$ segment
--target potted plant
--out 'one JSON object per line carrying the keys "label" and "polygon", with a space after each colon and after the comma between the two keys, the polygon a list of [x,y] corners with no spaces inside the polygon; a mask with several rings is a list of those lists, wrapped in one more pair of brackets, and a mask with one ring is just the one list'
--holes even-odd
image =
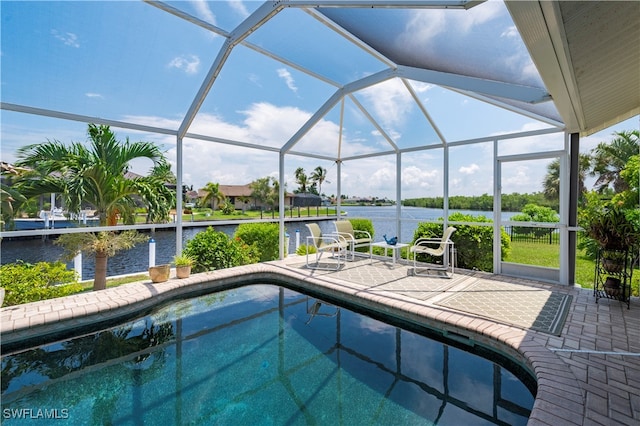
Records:
{"label": "potted plant", "polygon": [[633,212],[614,205],[608,205],[590,210],[585,218],[584,228],[587,236],[594,240],[599,248],[600,264],[605,271],[612,273],[618,273],[623,270],[626,257],[629,249],[636,247],[640,240],[640,225]]}
{"label": "potted plant", "polygon": [[625,250],[638,244],[640,240],[640,225],[634,222],[631,214],[624,209],[614,206],[612,206],[591,214],[585,228],[587,235],[596,241],[601,248],[608,250]]}
{"label": "potted plant", "polygon": [[191,268],[194,263],[194,259],[188,255],[183,254],[174,256],[174,263],[176,267],[176,277],[181,279],[183,278],[187,278],[190,276]]}
{"label": "potted plant", "polygon": [[613,277],[607,277],[607,278],[604,284],[604,289],[606,293],[610,296],[614,297],[618,297],[620,295],[621,291],[621,281],[619,278]]}
{"label": "potted plant", "polygon": [[618,273],[622,271],[624,266],[625,255],[624,251],[612,250],[603,249],[601,255],[601,262],[602,266],[607,272],[614,273]]}
{"label": "potted plant", "polygon": [[148,272],[149,270],[149,275],[153,283],[157,283],[164,282],[168,280],[170,275],[170,264],[163,264],[149,267]]}

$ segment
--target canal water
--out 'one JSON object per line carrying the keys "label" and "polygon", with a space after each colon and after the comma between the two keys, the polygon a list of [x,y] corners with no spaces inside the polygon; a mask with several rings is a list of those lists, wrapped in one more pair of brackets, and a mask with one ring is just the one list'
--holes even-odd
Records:
{"label": "canal water", "polygon": [[[21,260],[30,263],[45,261],[50,262],[59,260],[63,251],[52,239],[41,239],[9,240],[5,239],[1,241],[0,260],[2,264],[11,263]],[[365,207],[342,207],[348,218],[371,218],[375,231],[374,240],[382,241],[385,234],[389,237],[396,236],[395,206]],[[113,276],[147,271],[149,264],[149,243],[138,245],[130,250],[120,252],[108,260],[107,275]],[[439,219],[442,215],[442,210],[410,207],[402,207],[402,232],[399,241],[412,241],[414,231],[420,221]],[[151,235],[155,241],[156,249],[155,264],[170,263],[175,253],[176,241],[175,230],[157,230]],[[294,253],[296,248],[296,234],[299,234],[300,244],[304,244],[309,233],[303,222],[291,222],[286,225],[290,239],[288,253]],[[86,254],[83,258],[82,279],[92,279],[94,275],[94,258]],[[334,232],[333,218],[328,221],[326,217],[316,218],[311,217],[309,221],[318,223],[324,233]],[[206,229],[205,227],[183,227],[183,248],[197,233]],[[221,225],[213,228],[232,236],[235,230],[236,225]],[[463,211],[468,214],[490,216],[492,212]],[[503,213],[504,220],[515,213]],[[72,261],[68,267],[73,268]]]}

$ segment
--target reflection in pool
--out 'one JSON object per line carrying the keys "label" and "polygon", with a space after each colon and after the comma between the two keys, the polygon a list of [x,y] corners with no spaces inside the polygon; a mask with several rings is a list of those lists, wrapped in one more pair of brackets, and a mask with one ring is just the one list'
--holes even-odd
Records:
{"label": "reflection in pool", "polygon": [[398,424],[526,424],[535,398],[529,389],[508,370],[488,360],[413,332],[275,285],[260,284],[243,287],[172,303],[145,317],[114,328],[2,357],[2,424],[42,423],[44,416],[64,418],[64,424],[168,424],[280,425],[309,424],[381,425]]}

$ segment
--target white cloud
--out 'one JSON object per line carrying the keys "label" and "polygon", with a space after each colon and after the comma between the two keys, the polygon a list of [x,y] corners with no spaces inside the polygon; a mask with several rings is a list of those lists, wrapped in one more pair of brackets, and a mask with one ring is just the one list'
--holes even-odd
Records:
{"label": "white cloud", "polygon": [[409,42],[413,45],[422,43],[433,39],[444,32],[447,27],[447,20],[446,15],[443,10],[432,10],[426,11],[415,11],[412,15],[412,19],[408,21],[404,35],[400,37],[398,44]]}
{"label": "white cloud", "polygon": [[253,73],[249,73],[247,77],[250,82],[255,85],[259,87],[262,87],[262,85],[260,82],[260,76],[257,74]]}
{"label": "white cloud", "polygon": [[93,93],[89,92],[84,95],[88,97],[89,98],[91,98],[104,99],[103,95],[97,93]]}
{"label": "white cloud", "polygon": [[190,2],[196,10],[196,15],[203,20],[215,25],[217,26],[216,17],[210,9],[207,1],[201,0],[191,0]]}
{"label": "white cloud", "polygon": [[511,169],[507,177],[503,173],[502,185],[504,193],[523,192],[531,192],[532,189],[538,189],[541,185],[541,179],[540,181],[533,176],[539,177],[540,173],[532,173],[531,168],[523,164],[518,164]]}
{"label": "white cloud", "polygon": [[440,171],[435,169],[429,170],[423,170],[416,166],[410,166],[402,169],[402,183],[403,187],[416,188],[433,188],[439,186],[439,177]]}
{"label": "white cloud", "polygon": [[234,10],[240,16],[244,19],[250,15],[243,1],[239,0],[228,0],[229,5],[233,11]]}
{"label": "white cloud", "polygon": [[[199,140],[185,139],[183,147],[184,170],[183,179],[186,184],[199,188],[211,181],[226,184],[244,184],[265,176],[278,176],[278,154],[274,152]],[[240,113],[245,117],[240,123],[232,123],[218,115],[207,113],[199,113],[188,132],[197,134],[207,134],[234,141],[278,148],[284,144],[310,117],[311,113],[292,107],[280,107],[267,103],[254,103]],[[322,119],[305,137],[308,143],[320,149],[326,149],[327,140],[337,140],[338,126],[334,123]],[[142,116],[133,117],[129,116],[126,121],[176,130],[180,126],[181,120],[166,119],[158,117]],[[167,155],[173,166],[172,170],[176,171],[176,141],[174,136],[153,135],[144,135],[143,140],[149,140],[168,147]],[[293,167],[307,160],[289,156],[287,162]],[[288,188],[292,189],[296,187],[292,169],[288,178]],[[327,193],[336,192],[329,184],[325,184],[322,191]],[[318,160],[312,160],[306,168],[310,170],[317,166]]]}
{"label": "white cloud", "polygon": [[298,129],[311,117],[311,113],[294,107],[279,107],[275,105],[263,102],[253,104],[246,110],[240,112],[245,115],[244,124],[250,136],[252,143],[261,143],[266,145],[279,147],[289,140]]}
{"label": "white cloud", "polygon": [[370,186],[377,191],[388,188],[395,183],[395,179],[396,175],[395,170],[395,164],[390,168],[388,164],[376,170],[368,179]]}
{"label": "white cloud", "polygon": [[194,74],[199,71],[200,59],[195,55],[186,55],[176,57],[167,65],[172,68],[176,68],[182,70],[188,74]]}
{"label": "white cloud", "polygon": [[284,80],[288,88],[295,93],[296,93],[298,89],[295,84],[295,80],[294,79],[288,70],[284,68],[281,68],[277,70],[277,72],[278,76]]}
{"label": "white cloud", "polygon": [[439,36],[445,34],[448,28],[456,28],[457,33],[467,34],[475,26],[487,23],[503,13],[504,7],[497,2],[486,2],[479,6],[469,10],[464,11],[444,10],[422,10],[413,12],[411,18],[407,24],[405,33],[397,40],[398,45],[409,42],[408,46],[415,46],[424,45]]}
{"label": "white cloud", "polygon": [[501,34],[501,37],[510,38],[519,38],[519,33],[516,27],[514,26],[510,26],[504,30]]}
{"label": "white cloud", "polygon": [[65,45],[77,48],[81,47],[80,46],[77,35],[73,33],[68,32],[62,33],[56,30],[52,30],[51,32],[54,37],[59,40],[63,42]]}
{"label": "white cloud", "polygon": [[473,163],[469,166],[464,166],[459,168],[459,172],[463,174],[470,175],[474,174],[480,170],[480,168],[477,164]]}
{"label": "white cloud", "polygon": [[421,82],[419,81],[410,81],[410,84],[413,88],[415,92],[420,93],[424,93],[434,88],[435,87],[433,84]]}
{"label": "white cloud", "polygon": [[360,92],[373,107],[373,116],[387,127],[399,126],[404,123],[408,113],[415,107],[415,103],[409,92],[400,79],[393,79],[365,89]]}

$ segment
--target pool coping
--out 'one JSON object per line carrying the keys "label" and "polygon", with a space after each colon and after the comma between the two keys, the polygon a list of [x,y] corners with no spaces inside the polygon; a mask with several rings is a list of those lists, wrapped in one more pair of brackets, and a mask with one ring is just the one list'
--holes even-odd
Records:
{"label": "pool coping", "polygon": [[539,332],[514,327],[438,306],[391,292],[367,292],[363,286],[324,275],[315,276],[307,271],[289,266],[291,261],[284,260],[250,265],[197,274],[185,279],[175,279],[155,284],[148,281],[127,284],[114,288],[14,306],[0,309],[0,341],[4,347],[20,341],[32,340],[91,325],[97,325],[134,316],[172,299],[214,291],[248,282],[281,282],[291,286],[314,291],[369,309],[438,330],[455,338],[468,339],[483,346],[499,351],[527,368],[537,380],[537,393],[528,425],[582,424],[585,414],[585,401],[579,381],[567,367],[567,363],[543,344]]}

